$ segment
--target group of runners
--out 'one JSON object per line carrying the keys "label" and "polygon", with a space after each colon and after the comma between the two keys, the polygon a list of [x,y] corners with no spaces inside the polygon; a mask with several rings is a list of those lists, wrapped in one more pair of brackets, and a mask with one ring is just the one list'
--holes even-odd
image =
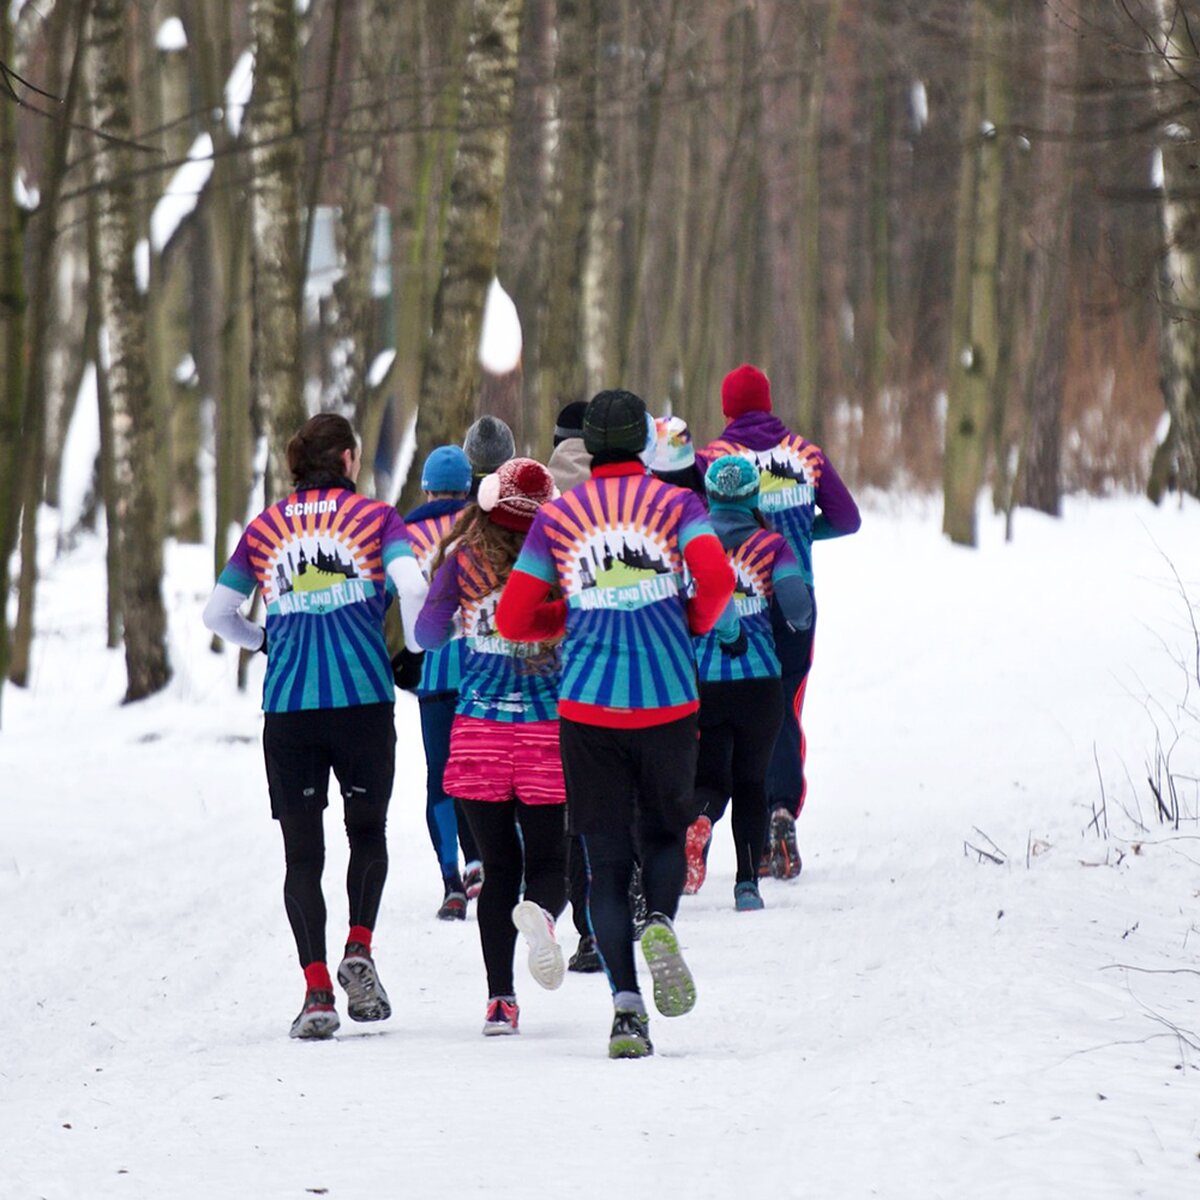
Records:
{"label": "group of runners", "polygon": [[[743,913],[763,908],[758,878],[800,874],[794,822],[805,800],[802,712],[816,623],[811,544],[858,530],[858,507],[821,450],[777,419],[766,374],[744,363],[722,381],[723,434],[700,451],[677,415],[654,419],[633,392],[610,389],[561,410],[548,464],[516,455],[511,430],[494,416],[480,417],[458,446],[438,446],[422,464],[423,504],[407,514],[356,492],[361,453],[351,425],[335,413],[311,418],[287,446],[294,491],[249,522],[206,607],[205,624],[229,642],[266,655],[263,742],[272,812],[284,833],[285,904],[305,978],[305,1000],[290,1035],[304,1039],[331,1038],[339,1024],[325,941],[323,816],[331,770],[343,796],[348,849],[349,932],[337,972],[351,1020],[385,1020],[392,1011],[371,950],[387,868],[386,816],[395,767],[395,688],[416,692],[426,759],[426,816],[442,882],[441,919],[464,920],[474,899],[487,984],[484,1035],[512,1035],[520,1028],[513,964],[518,934],[527,942],[529,974],[544,988],[558,988],[568,968],[555,926],[569,902],[579,939],[569,969],[606,973],[615,1005],[607,1052],[616,1059],[653,1053],[634,950],[639,939],[658,1013],[678,1017],[694,1007],[697,989],[674,926],[682,895],[702,887],[713,827],[728,807],[737,863],[733,903]],[[242,614],[255,588],[263,593],[265,628]],[[391,598],[398,628],[388,641]]]}

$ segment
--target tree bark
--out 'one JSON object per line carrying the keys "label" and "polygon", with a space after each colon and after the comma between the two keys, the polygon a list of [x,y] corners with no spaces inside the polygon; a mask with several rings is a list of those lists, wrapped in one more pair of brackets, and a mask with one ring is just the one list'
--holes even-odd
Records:
{"label": "tree bark", "polygon": [[[7,611],[10,561],[18,526],[20,467],[25,451],[23,431],[26,292],[24,279],[22,222],[15,198],[16,141],[15,106],[6,101],[0,105],[0,162],[6,166],[0,181],[0,362],[6,364],[0,384],[0,690],[8,674],[10,645]],[[13,46],[12,7],[7,5],[0,17],[0,61],[11,61]]]}
{"label": "tree bark", "polygon": [[823,437],[823,414],[819,399],[821,360],[821,249],[820,245],[821,165],[821,122],[825,85],[826,55],[841,16],[842,0],[829,0],[823,10],[810,10],[805,20],[807,57],[801,77],[800,140],[798,155],[797,236],[798,310],[796,420],[800,432],[818,442]]}
{"label": "tree bark", "polygon": [[1034,184],[1031,200],[1026,328],[1031,332],[1032,348],[1022,387],[1025,422],[1017,485],[1020,504],[1055,517],[1061,514],[1062,409],[1066,374],[1066,334],[1069,316],[1070,275],[1064,266],[1070,244],[1073,191],[1067,140],[1074,126],[1074,97],[1063,97],[1075,77],[1074,62],[1077,42],[1051,8],[1043,12],[1040,127],[1055,134],[1037,139],[1032,151]]}
{"label": "tree bark", "polygon": [[301,260],[299,147],[293,102],[297,89],[295,0],[251,0],[250,19],[255,55],[254,94],[246,116],[245,136],[250,148],[252,179],[250,190],[253,310],[252,372],[255,402],[259,405],[267,443],[266,496],[285,495],[291,480],[286,461],[286,443],[308,416],[302,395],[301,294],[304,266]]}
{"label": "tree bark", "polygon": [[[478,351],[484,304],[497,261],[502,197],[506,172],[522,7],[521,0],[474,0],[463,82],[460,135],[450,185],[442,270],[434,304],[433,326],[423,365],[417,431],[416,462],[420,462],[438,444],[458,441],[473,418],[479,374]],[[410,472],[404,495],[404,507],[419,495],[419,472]]]}
{"label": "tree bark", "polygon": [[599,148],[596,120],[598,66],[599,10],[596,0],[558,0],[558,83],[560,116],[554,187],[555,195],[547,225],[549,264],[538,328],[537,370],[534,389],[539,402],[535,448],[540,453],[548,453],[557,409],[568,402],[587,399],[584,342],[585,275],[590,228],[595,200],[595,175]]}
{"label": "tree bark", "polygon": [[[179,366],[191,349],[191,305],[195,287],[192,275],[193,257],[188,254],[191,231],[188,227],[178,229],[167,246],[152,247],[148,315],[151,334],[151,374],[155,395],[159,397],[167,451],[162,455],[165,478],[161,493],[170,532],[181,542],[200,543],[202,535],[200,519],[200,413],[198,392],[190,380],[178,378]],[[182,161],[191,147],[188,51],[153,49],[157,69],[154,78],[159,94],[156,106],[167,161]]]}
{"label": "tree bark", "polygon": [[[367,457],[368,448],[373,454],[382,414],[376,415],[366,380],[377,344],[374,293],[376,204],[386,140],[378,131],[380,120],[378,96],[386,94],[386,81],[391,75],[394,5],[384,0],[356,0],[349,15],[353,63],[345,128],[348,144],[346,176],[341,191],[341,233],[344,270],[335,287],[340,343],[350,350],[341,372],[341,405],[354,413],[355,425],[364,436],[364,489],[372,490],[372,463]],[[373,433],[369,446],[365,435],[369,429]]]}
{"label": "tree bark", "polygon": [[[1165,402],[1170,418],[1176,484],[1181,491],[1200,497],[1200,195],[1197,191],[1198,147],[1200,143],[1200,120],[1195,99],[1200,88],[1200,47],[1194,11],[1190,22],[1180,0],[1155,0],[1158,28],[1151,57],[1160,107],[1166,123],[1161,148],[1163,167],[1162,225],[1165,249],[1162,264],[1160,290],[1164,325],[1162,341]],[[1189,114],[1191,125],[1184,125],[1180,113]]]}
{"label": "tree bark", "polygon": [[974,546],[977,542],[976,502],[984,479],[994,382],[998,360],[997,270],[1000,239],[1002,164],[999,139],[988,119],[988,63],[995,46],[998,5],[991,0],[975,0],[972,12],[970,82],[961,125],[963,142],[957,206],[954,286],[951,323],[951,350],[943,475],[943,530],[955,544]]}
{"label": "tree bark", "polygon": [[93,160],[93,181],[97,189],[98,214],[97,225],[100,296],[109,349],[108,383],[111,397],[117,528],[108,532],[120,538],[122,606],[127,679],[126,701],[135,701],[163,689],[171,675],[166,648],[166,618],[161,589],[163,558],[156,505],[155,470],[158,441],[149,389],[144,302],[136,287],[133,268],[136,240],[130,107],[126,82],[124,5],[117,0],[94,0],[89,45],[92,126],[109,136],[98,142]]}

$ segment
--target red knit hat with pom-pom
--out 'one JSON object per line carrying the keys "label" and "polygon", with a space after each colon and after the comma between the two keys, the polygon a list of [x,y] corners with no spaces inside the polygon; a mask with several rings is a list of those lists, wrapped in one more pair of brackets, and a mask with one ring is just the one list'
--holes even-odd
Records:
{"label": "red knit hat with pom-pom", "polygon": [[524,533],[529,529],[540,506],[554,497],[556,489],[551,475],[543,465],[529,458],[513,458],[504,463],[481,482],[478,492],[478,503],[493,522],[505,528]]}
{"label": "red knit hat with pom-pom", "polygon": [[772,412],[772,402],[770,385],[766,375],[759,368],[744,363],[726,375],[721,386],[722,409],[725,416],[732,419],[751,411]]}

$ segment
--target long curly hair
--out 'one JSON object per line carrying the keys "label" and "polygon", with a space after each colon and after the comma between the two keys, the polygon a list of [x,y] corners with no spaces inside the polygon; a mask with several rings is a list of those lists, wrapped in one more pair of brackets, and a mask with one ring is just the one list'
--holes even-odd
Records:
{"label": "long curly hair", "polygon": [[501,584],[506,581],[523,545],[525,534],[504,528],[491,521],[487,513],[474,500],[462,509],[455,523],[442,539],[432,564],[431,576],[454,551],[461,547],[467,548],[482,558],[495,572]]}
{"label": "long curly hair", "polygon": [[[461,511],[457,520],[443,538],[434,557],[430,572],[431,577],[451,555],[462,550],[484,560],[494,571],[501,586],[506,582],[519,555],[526,535],[522,532],[507,529],[490,520],[488,513],[475,502],[471,502]],[[540,675],[553,674],[559,670],[559,639],[532,645],[517,660],[519,673]],[[560,593],[557,587],[552,591],[556,599]]]}

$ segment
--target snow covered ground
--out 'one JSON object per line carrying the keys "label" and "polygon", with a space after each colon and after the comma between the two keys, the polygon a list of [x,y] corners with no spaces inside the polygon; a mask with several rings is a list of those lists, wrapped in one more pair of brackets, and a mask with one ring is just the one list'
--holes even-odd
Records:
{"label": "snow covered ground", "polygon": [[[817,547],[820,623],[809,701],[810,799],[799,828],[806,870],[796,883],[766,882],[764,913],[734,913],[728,828],[719,827],[708,884],[682,907],[678,925],[701,991],[697,1010],[679,1021],[653,1017],[654,1059],[612,1063],[605,1057],[610,1005],[603,977],[570,975],[560,992],[540,992],[518,962],[522,1036],[488,1041],[480,1036],[485,991],[475,926],[437,923],[438,877],[423,823],[423,767],[415,704],[399,697],[399,770],[391,821],[392,871],[377,934],[377,959],[398,1014],[383,1026],[344,1026],[335,1042],[299,1045],[285,1036],[303,989],[281,903],[282,852],[265,797],[256,694],[235,691],[232,658],[211,655],[198,615],[212,577],[204,548],[174,548],[166,584],[175,679],[167,694],[126,709],[122,655],[103,650],[103,548],[91,541],[47,567],[31,689],[4,691],[0,810],[0,1009],[11,1023],[0,1058],[0,1195],[6,1198],[376,1197],[1180,1197],[1200,1195],[1200,860],[1196,784],[1184,784],[1181,828],[1159,824],[1144,776],[1157,736],[1183,735],[1172,762],[1180,775],[1200,776],[1196,642],[1171,563],[1200,602],[1200,507],[1073,501],[1061,522],[1021,513],[1010,546],[988,515],[979,553],[952,548],[939,536],[937,510],[870,508],[858,537]],[[328,815],[330,946],[342,938],[344,853],[335,806]]]}

